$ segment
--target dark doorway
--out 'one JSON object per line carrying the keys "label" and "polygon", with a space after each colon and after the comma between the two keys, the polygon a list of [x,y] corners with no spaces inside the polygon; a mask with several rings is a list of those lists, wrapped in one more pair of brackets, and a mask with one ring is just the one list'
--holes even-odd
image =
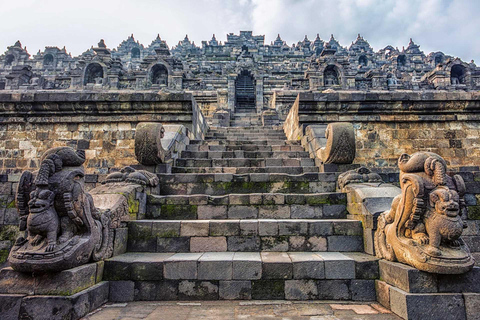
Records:
{"label": "dark doorway", "polygon": [[362,55],[361,57],[360,55],[359,61],[359,65],[364,66],[366,67],[368,64],[368,60],[366,56]]}
{"label": "dark doorway", "polygon": [[12,65],[13,62],[15,58],[11,53],[9,56],[8,54],[5,58],[5,66],[9,66]]}
{"label": "dark doorway", "polygon": [[243,70],[238,76],[235,82],[235,86],[236,108],[238,109],[242,109],[242,111],[252,112],[256,111],[255,85],[255,81],[253,77],[249,71]]}

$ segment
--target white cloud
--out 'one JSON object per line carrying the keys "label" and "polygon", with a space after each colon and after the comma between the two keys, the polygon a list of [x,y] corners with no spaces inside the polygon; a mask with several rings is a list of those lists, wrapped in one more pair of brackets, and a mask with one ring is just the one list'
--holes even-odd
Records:
{"label": "white cloud", "polygon": [[222,0],[130,0],[102,1],[86,0],[79,2],[52,0],[26,0],[22,1],[2,1],[0,25],[0,53],[19,39],[32,54],[46,46],[64,46],[76,56],[98,42],[103,37],[109,47],[115,47],[131,33],[146,46],[155,38],[157,33],[172,47],[187,34],[200,46],[201,40],[209,40],[214,32],[219,40],[224,41],[227,33],[243,30],[253,30],[255,34],[266,34],[266,44],[275,39],[278,33],[290,44],[302,40],[306,33],[312,40],[318,32],[325,41],[333,33],[343,46],[348,46],[360,32],[377,51],[389,44],[400,47],[406,46],[411,36],[427,54],[431,51],[442,51],[466,60],[475,59],[480,62],[480,40],[476,33],[480,28],[480,20],[476,17],[480,9],[480,0],[337,0],[242,0],[238,1]]}

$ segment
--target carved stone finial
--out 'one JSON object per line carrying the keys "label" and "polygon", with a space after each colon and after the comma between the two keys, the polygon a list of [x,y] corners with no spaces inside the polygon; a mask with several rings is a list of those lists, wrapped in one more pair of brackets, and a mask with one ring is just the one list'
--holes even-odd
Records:
{"label": "carved stone finial", "polygon": [[143,123],[139,123],[136,128],[135,139],[135,154],[138,161],[144,165],[155,165],[163,163],[169,158],[170,154],[162,148],[161,140],[164,136],[165,131],[162,124],[153,122],[145,122]]}
{"label": "carved stone finial", "polygon": [[402,154],[398,160],[402,193],[394,199],[390,210],[382,213],[378,219],[378,228],[375,234],[375,245],[377,256],[392,261],[397,261],[411,265],[421,270],[434,273],[455,274],[468,272],[473,266],[474,261],[467,246],[460,237],[466,226],[462,218],[466,216],[466,207],[464,196],[466,189],[462,177],[458,175],[451,177],[446,174],[447,168],[445,160],[437,154],[429,152],[417,152],[412,155]]}
{"label": "carved stone finial", "polygon": [[99,43],[98,42],[98,47],[101,48],[106,48],[106,43],[105,45],[104,39],[101,39]]}
{"label": "carved stone finial", "polygon": [[321,158],[323,163],[350,164],[354,161],[356,151],[355,142],[355,135],[353,126],[351,123],[341,122],[336,123],[331,123],[327,126],[326,131],[327,144],[326,147],[321,149]]}

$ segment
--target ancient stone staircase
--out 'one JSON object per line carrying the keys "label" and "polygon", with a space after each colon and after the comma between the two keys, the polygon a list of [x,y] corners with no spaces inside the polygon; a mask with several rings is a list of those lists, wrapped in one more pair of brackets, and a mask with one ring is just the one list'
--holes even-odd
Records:
{"label": "ancient stone staircase", "polygon": [[[212,127],[203,141],[193,141],[176,161],[171,174],[159,174],[162,196],[149,196],[146,219],[129,222],[128,252],[106,261],[104,278],[111,281],[110,301],[154,300],[277,299],[302,300],[375,300],[374,278],[378,278],[378,264],[375,258],[363,253],[362,227],[359,221],[346,219],[346,195],[335,191],[337,173],[319,173],[312,160],[297,141],[287,141],[280,127],[241,126],[235,127]],[[239,118],[238,125],[248,122]]]}

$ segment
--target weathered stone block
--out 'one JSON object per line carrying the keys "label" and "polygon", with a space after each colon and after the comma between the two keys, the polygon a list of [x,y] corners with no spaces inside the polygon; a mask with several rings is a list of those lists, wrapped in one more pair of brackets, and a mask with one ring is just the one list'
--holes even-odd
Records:
{"label": "weathered stone block", "polygon": [[258,217],[258,208],[253,206],[252,206],[233,205],[235,206],[229,206],[228,211],[228,218],[233,219],[254,219]]}
{"label": "weathered stone block", "polygon": [[293,279],[325,279],[325,271],[324,262],[322,258],[318,255],[314,253],[302,252],[290,252],[289,255],[293,264]]}
{"label": "weathered stone block", "polygon": [[138,281],[148,281],[163,280],[163,268],[164,260],[172,256],[172,253],[144,253],[146,254],[139,255],[139,257],[132,262],[130,268],[131,280]]}
{"label": "weathered stone block", "polygon": [[228,251],[237,252],[252,252],[259,251],[261,246],[260,239],[259,237],[255,236],[232,236],[228,237]]}
{"label": "weathered stone block", "polygon": [[134,282],[132,281],[110,281],[109,301],[114,302],[126,302],[133,301],[134,299]]}
{"label": "weathered stone block", "polygon": [[278,223],[276,220],[270,219],[263,219],[258,221],[258,234],[261,236],[274,236],[278,235]]}
{"label": "weathered stone block", "polygon": [[350,289],[352,296],[352,300],[359,301],[374,301],[376,298],[375,284],[375,280],[364,280],[352,279],[350,285]]}
{"label": "weathered stone block", "polygon": [[385,282],[380,280],[375,280],[375,282],[376,300],[387,309],[390,309],[390,288],[391,286]]}
{"label": "weathered stone block", "polygon": [[198,281],[184,280],[179,283],[178,288],[178,295],[179,299],[184,300],[218,300],[219,295],[218,292],[218,281]]}
{"label": "weathered stone block", "polygon": [[435,274],[433,274],[421,271],[415,268],[404,264],[392,262],[384,260],[379,261],[380,278],[389,284],[410,293],[420,293],[437,292],[437,278]]}
{"label": "weathered stone block", "polygon": [[170,280],[163,280],[157,284],[156,300],[159,301],[163,301],[178,300],[178,281]]}
{"label": "weathered stone block", "polygon": [[125,253],[127,250],[128,230],[128,228],[117,228],[115,229],[114,230],[114,237],[113,250],[113,254],[111,255],[116,256]]}
{"label": "weathered stone block", "polygon": [[260,300],[279,300],[285,298],[285,280],[256,280],[252,282],[252,298]]}
{"label": "weathered stone block", "polygon": [[418,293],[408,293],[398,288],[392,286],[390,289],[390,303],[392,312],[398,315],[404,319],[427,319],[458,320],[462,320],[466,319],[465,306],[462,294],[449,294],[427,293],[420,294]]}
{"label": "weathered stone block", "polygon": [[190,240],[190,252],[220,252],[227,251],[227,237],[192,237]]}
{"label": "weathered stone block", "polygon": [[374,280],[379,278],[379,265],[378,263],[379,259],[374,256],[367,254],[352,252],[342,253],[346,256],[354,260],[355,262],[355,270],[357,279],[370,279]]}
{"label": "weathered stone block", "polygon": [[356,279],[355,268],[355,261],[348,257],[343,254],[334,252],[321,252],[323,253],[318,253],[321,258],[323,258],[325,266],[325,279]]}
{"label": "weathered stone block", "polygon": [[287,236],[278,236],[276,237],[261,237],[261,250],[264,251],[278,251],[285,252],[289,250],[289,237]]}
{"label": "weathered stone block", "polygon": [[67,296],[72,295],[94,285],[96,282],[97,263],[91,263],[71,269],[66,270],[53,274],[46,274],[35,277],[35,295],[58,295]]}
{"label": "weathered stone block", "polygon": [[292,279],[293,275],[293,265],[289,256],[287,253],[279,252],[262,252],[261,256],[263,264],[262,267],[262,279]]}
{"label": "weathered stone block", "polygon": [[262,262],[261,257],[259,252],[235,252],[233,259],[233,280],[252,280],[261,279],[262,273]]}
{"label": "weathered stone block", "polygon": [[318,290],[317,283],[313,280],[285,280],[285,299],[290,300],[312,300],[317,299],[318,295]]}
{"label": "weathered stone block", "polygon": [[318,283],[318,298],[321,300],[351,300],[351,293],[349,287],[350,280],[318,280],[317,285]]}
{"label": "weathered stone block", "polygon": [[190,248],[190,237],[185,237],[163,238],[159,238],[161,237],[157,238],[157,246],[156,251],[159,252],[189,252]]}
{"label": "weathered stone block", "polygon": [[5,294],[26,294],[30,295],[34,294],[35,290],[35,279],[31,275],[22,273],[15,271],[10,267],[0,269],[0,293]]}
{"label": "weathered stone block", "polygon": [[232,278],[233,261],[234,253],[232,252],[206,252],[198,261],[198,280],[231,280]]}
{"label": "weathered stone block", "polygon": [[180,280],[187,279],[197,279],[197,260],[201,257],[202,253],[178,253],[164,260],[164,278],[173,280],[180,279]]}
{"label": "weathered stone block", "polygon": [[252,296],[252,290],[251,281],[219,281],[219,298],[226,300],[250,300]]}
{"label": "weathered stone block", "polygon": [[132,252],[155,252],[157,244],[157,238],[152,235],[152,221],[131,221],[128,226],[128,250]]}
{"label": "weathered stone block", "polygon": [[180,228],[181,224],[180,221],[169,221],[165,220],[163,221],[153,221],[152,224],[152,235],[156,237],[164,238],[175,237],[179,237],[180,235]]}
{"label": "weathered stone block", "polygon": [[240,234],[240,220],[214,220],[210,221],[210,236],[236,236]]}
{"label": "weathered stone block", "polygon": [[463,295],[464,299],[466,315],[466,319],[469,320],[480,320],[480,294],[476,293],[464,293]]}
{"label": "weathered stone block", "polygon": [[256,220],[240,220],[240,235],[243,236],[247,236],[258,235],[258,221]]}
{"label": "weathered stone block", "polygon": [[480,293],[480,267],[475,267],[470,271],[463,274],[451,275],[444,275],[440,274],[437,276],[438,282],[438,288],[439,292],[460,293],[458,292]]}
{"label": "weathered stone block", "polygon": [[188,237],[188,236],[193,237],[209,236],[209,221],[207,220],[195,220],[189,221],[185,220],[181,222],[180,235]]}
{"label": "weathered stone block", "polygon": [[198,215],[198,219],[223,219],[227,218],[227,206],[217,205],[202,205],[204,206],[199,206],[197,210]]}
{"label": "weathered stone block", "polygon": [[9,320],[15,320],[19,319],[19,314],[22,301],[24,295],[18,294],[0,294],[0,314],[2,319]]}
{"label": "weathered stone block", "polygon": [[363,251],[363,238],[360,236],[327,236],[328,246],[328,251],[338,252],[336,251],[345,252],[354,252]]}

